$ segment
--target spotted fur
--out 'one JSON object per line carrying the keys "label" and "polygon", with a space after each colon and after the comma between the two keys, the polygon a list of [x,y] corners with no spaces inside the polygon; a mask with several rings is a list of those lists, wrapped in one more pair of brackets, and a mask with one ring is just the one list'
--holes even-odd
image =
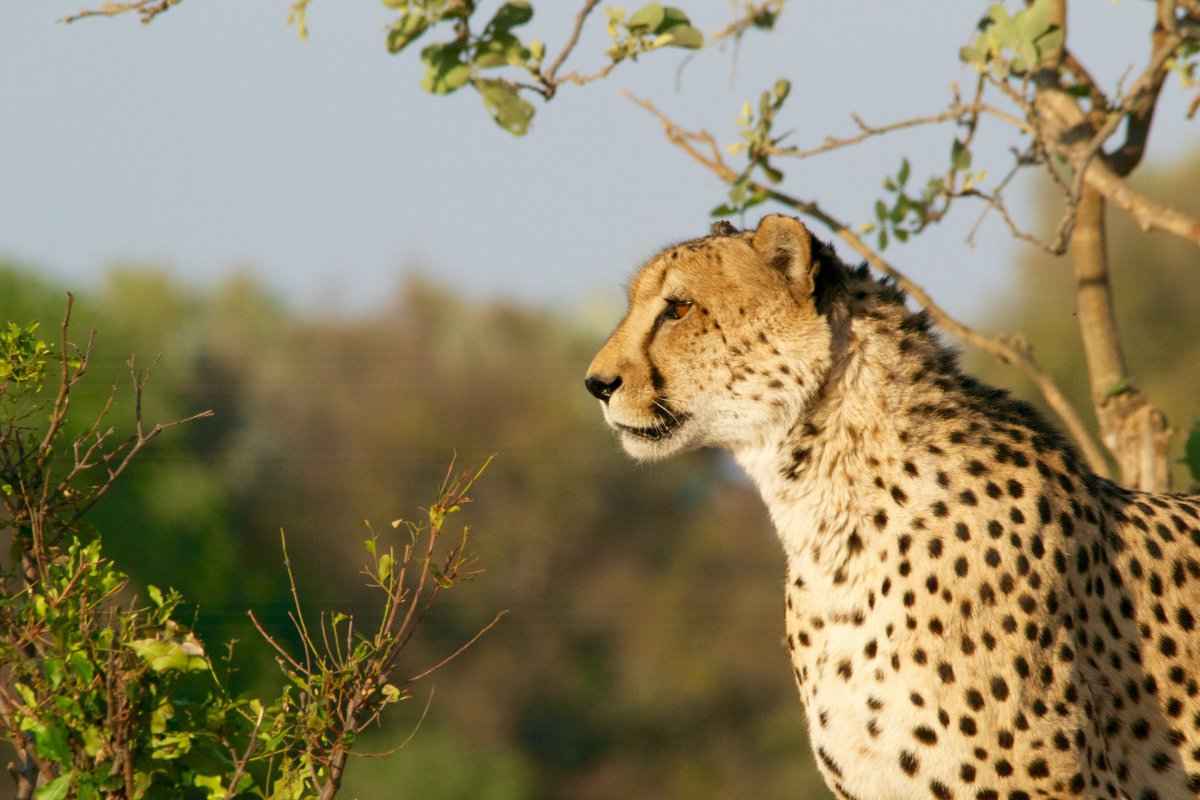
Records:
{"label": "spotted fur", "polygon": [[[727,229],[665,250],[640,269],[631,286],[629,312],[590,366],[589,388],[604,400],[604,415],[632,456],[649,461],[702,445],[728,449],[757,485],[770,510],[787,558],[786,640],[819,768],[837,797],[1002,800],[1079,797],[1166,800],[1200,794],[1200,497],[1133,492],[1091,473],[1070,444],[1028,406],[963,374],[922,313],[912,313],[895,286],[844,266],[795,219],[769,215],[753,233]],[[663,317],[667,302],[692,304],[684,317]]]}

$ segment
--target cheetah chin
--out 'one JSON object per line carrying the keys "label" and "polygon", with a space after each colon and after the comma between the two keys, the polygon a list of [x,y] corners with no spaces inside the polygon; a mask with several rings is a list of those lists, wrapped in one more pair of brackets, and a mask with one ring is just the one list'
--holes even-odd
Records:
{"label": "cheetah chin", "polygon": [[727,450],[753,480],[769,509],[787,560],[785,639],[818,766],[833,793],[842,799],[1023,800],[1073,797],[1154,800],[1200,796],[1200,497],[1134,492],[1093,474],[1068,442],[1029,406],[964,374],[923,313],[912,313],[895,285],[843,264],[796,219],[772,214],[750,232],[719,223],[711,235],[666,248],[640,268],[630,286],[628,312],[592,362],[585,382],[628,454],[649,461],[706,445]]}

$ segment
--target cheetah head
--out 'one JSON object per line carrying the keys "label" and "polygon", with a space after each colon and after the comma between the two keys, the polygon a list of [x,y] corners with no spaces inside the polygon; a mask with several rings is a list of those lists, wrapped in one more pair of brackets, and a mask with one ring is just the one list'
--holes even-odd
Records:
{"label": "cheetah head", "polygon": [[809,407],[832,366],[835,334],[828,302],[842,273],[830,248],[815,241],[799,221],[779,214],[764,217],[755,231],[738,231],[728,224],[717,224],[713,235],[668,248],[643,265],[630,284],[627,314],[590,364],[585,385],[600,402],[606,422],[617,433],[626,452],[640,460],[657,460],[697,447],[713,446],[736,450],[764,443],[779,427],[793,424]]}

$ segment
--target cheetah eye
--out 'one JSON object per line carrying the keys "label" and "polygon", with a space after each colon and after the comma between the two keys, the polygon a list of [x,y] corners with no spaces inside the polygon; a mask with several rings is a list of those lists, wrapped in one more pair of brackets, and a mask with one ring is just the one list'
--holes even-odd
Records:
{"label": "cheetah eye", "polygon": [[661,316],[666,319],[673,320],[680,320],[687,316],[691,311],[693,307],[693,303],[689,301],[673,299],[666,299],[667,306],[663,311]]}

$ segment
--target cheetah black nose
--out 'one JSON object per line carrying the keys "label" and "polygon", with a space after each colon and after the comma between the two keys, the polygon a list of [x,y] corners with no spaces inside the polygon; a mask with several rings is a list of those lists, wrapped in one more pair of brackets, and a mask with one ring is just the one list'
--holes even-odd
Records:
{"label": "cheetah black nose", "polygon": [[623,380],[619,376],[610,378],[603,376],[589,375],[585,380],[585,385],[588,391],[595,397],[603,402],[607,403],[610,398],[621,385]]}

